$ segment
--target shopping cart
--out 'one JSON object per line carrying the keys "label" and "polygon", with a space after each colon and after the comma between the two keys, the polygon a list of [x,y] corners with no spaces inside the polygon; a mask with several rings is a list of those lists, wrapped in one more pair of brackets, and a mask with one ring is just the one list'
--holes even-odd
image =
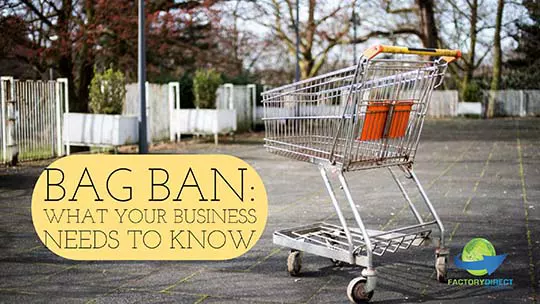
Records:
{"label": "shopping cart", "polygon": [[[380,256],[420,245],[430,236],[432,227],[437,226],[440,233],[438,247],[435,253],[435,266],[438,281],[446,281],[448,250],[445,246],[444,237],[445,230],[441,221],[412,168],[423,124],[433,89],[442,84],[448,64],[461,56],[458,50],[420,49],[378,45],[365,51],[357,65],[263,92],[265,135],[265,147],[271,152],[288,157],[317,164],[340,224],[317,223],[274,232],[273,239],[275,244],[291,248],[287,263],[289,274],[298,275],[301,268],[301,253],[306,252],[332,259],[335,263],[347,263],[363,266],[362,277],[353,279],[348,285],[347,294],[352,303],[365,302],[371,300],[376,284],[376,274],[373,263],[373,255]],[[349,189],[344,172],[387,167],[418,223],[386,231],[366,229],[360,211]],[[412,179],[432,216],[432,220],[426,220],[420,214],[394,171],[395,166],[401,168],[407,178]],[[351,210],[355,225],[349,225],[336,196],[334,187],[329,176],[336,176]],[[393,58],[375,59],[380,53],[403,54]],[[407,54],[424,56],[430,60],[408,56]]]}

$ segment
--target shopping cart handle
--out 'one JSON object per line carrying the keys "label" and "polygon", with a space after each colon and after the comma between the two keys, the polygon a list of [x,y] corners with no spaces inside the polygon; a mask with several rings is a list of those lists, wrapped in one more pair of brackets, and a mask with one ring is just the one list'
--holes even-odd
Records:
{"label": "shopping cart handle", "polygon": [[421,55],[436,56],[441,56],[447,62],[451,62],[461,57],[461,51],[459,50],[442,49],[428,48],[414,48],[395,46],[380,45],[376,45],[364,51],[363,55],[369,59],[371,59],[381,53],[407,54]]}

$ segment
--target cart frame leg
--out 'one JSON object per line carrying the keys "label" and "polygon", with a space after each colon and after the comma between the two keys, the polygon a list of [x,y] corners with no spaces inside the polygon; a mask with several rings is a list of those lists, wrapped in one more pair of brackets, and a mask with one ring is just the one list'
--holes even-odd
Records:
{"label": "cart frame leg", "polygon": [[345,232],[349,246],[350,257],[348,258],[350,259],[349,263],[353,265],[356,264],[354,253],[354,246],[353,239],[348,226],[345,218],[337,200],[333,187],[328,178],[327,169],[323,165],[319,166],[320,173],[322,177],[336,212],[338,216],[340,222]]}
{"label": "cart frame leg", "polygon": [[366,246],[365,245],[368,260],[367,267],[369,269],[373,269],[373,259],[372,246],[370,238],[366,228],[361,217],[358,209],[350,192],[348,184],[344,175],[341,171],[338,176],[340,182],[348,202],[352,210],[354,217],[361,232]]}
{"label": "cart frame leg", "polygon": [[424,221],[415,206],[412,202],[405,188],[394,172],[391,167],[387,167],[391,175],[396,183],[402,194],[405,200],[407,201],[410,208],[412,212],[416,218],[419,224],[423,224],[425,222]]}
{"label": "cart frame leg", "polygon": [[434,218],[439,228],[440,232],[440,243],[438,247],[435,252],[435,267],[437,274],[437,280],[440,282],[446,282],[447,278],[447,267],[448,263],[449,249],[445,245],[445,230],[443,224],[423,188],[418,178],[412,169],[407,168],[407,170],[410,174],[417,187],[427,206]]}
{"label": "cart frame leg", "polygon": [[372,244],[369,235],[354,201],[350,192],[348,184],[344,175],[342,171],[340,171],[338,177],[346,197],[349,203],[358,226],[362,234],[365,244],[367,259],[367,267],[362,270],[362,276],[366,278],[365,288],[365,292],[368,293],[374,290],[376,286],[376,273],[373,264],[373,259]]}
{"label": "cart frame leg", "polygon": [[418,189],[425,203],[432,215],[435,220],[440,231],[440,239],[439,250],[443,251],[442,250],[445,248],[445,229],[441,220],[427,195],[422,186],[418,178],[412,169],[406,168],[407,172],[410,174]]}

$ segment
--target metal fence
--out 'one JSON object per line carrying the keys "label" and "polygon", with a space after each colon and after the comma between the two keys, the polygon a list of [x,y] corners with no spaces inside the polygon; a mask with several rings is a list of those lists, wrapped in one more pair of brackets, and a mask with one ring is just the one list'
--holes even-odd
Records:
{"label": "metal fence", "polygon": [[483,104],[487,105],[491,95],[495,96],[494,113],[495,117],[504,117],[511,116],[515,117],[536,116],[540,116],[540,90],[503,90],[499,91],[483,91]]}
{"label": "metal fence", "polygon": [[1,148],[0,146],[1,163],[15,162],[19,160],[34,160],[50,158],[64,154],[64,148],[62,142],[62,115],[67,104],[68,94],[68,88],[67,79],[59,79],[55,81],[29,81],[17,80],[10,77],[1,77],[0,84],[1,105],[0,118],[1,129],[0,136]]}

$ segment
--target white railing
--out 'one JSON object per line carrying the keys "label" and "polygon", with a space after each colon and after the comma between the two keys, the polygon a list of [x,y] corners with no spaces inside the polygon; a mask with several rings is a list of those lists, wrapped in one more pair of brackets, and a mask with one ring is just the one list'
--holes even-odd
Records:
{"label": "white railing", "polygon": [[0,163],[16,162],[18,160],[33,160],[51,158],[65,154],[65,148],[62,142],[62,117],[68,101],[68,84],[67,79],[59,79],[55,81],[30,81],[17,80],[12,77],[1,77],[0,84],[1,107],[0,116],[0,158]]}

